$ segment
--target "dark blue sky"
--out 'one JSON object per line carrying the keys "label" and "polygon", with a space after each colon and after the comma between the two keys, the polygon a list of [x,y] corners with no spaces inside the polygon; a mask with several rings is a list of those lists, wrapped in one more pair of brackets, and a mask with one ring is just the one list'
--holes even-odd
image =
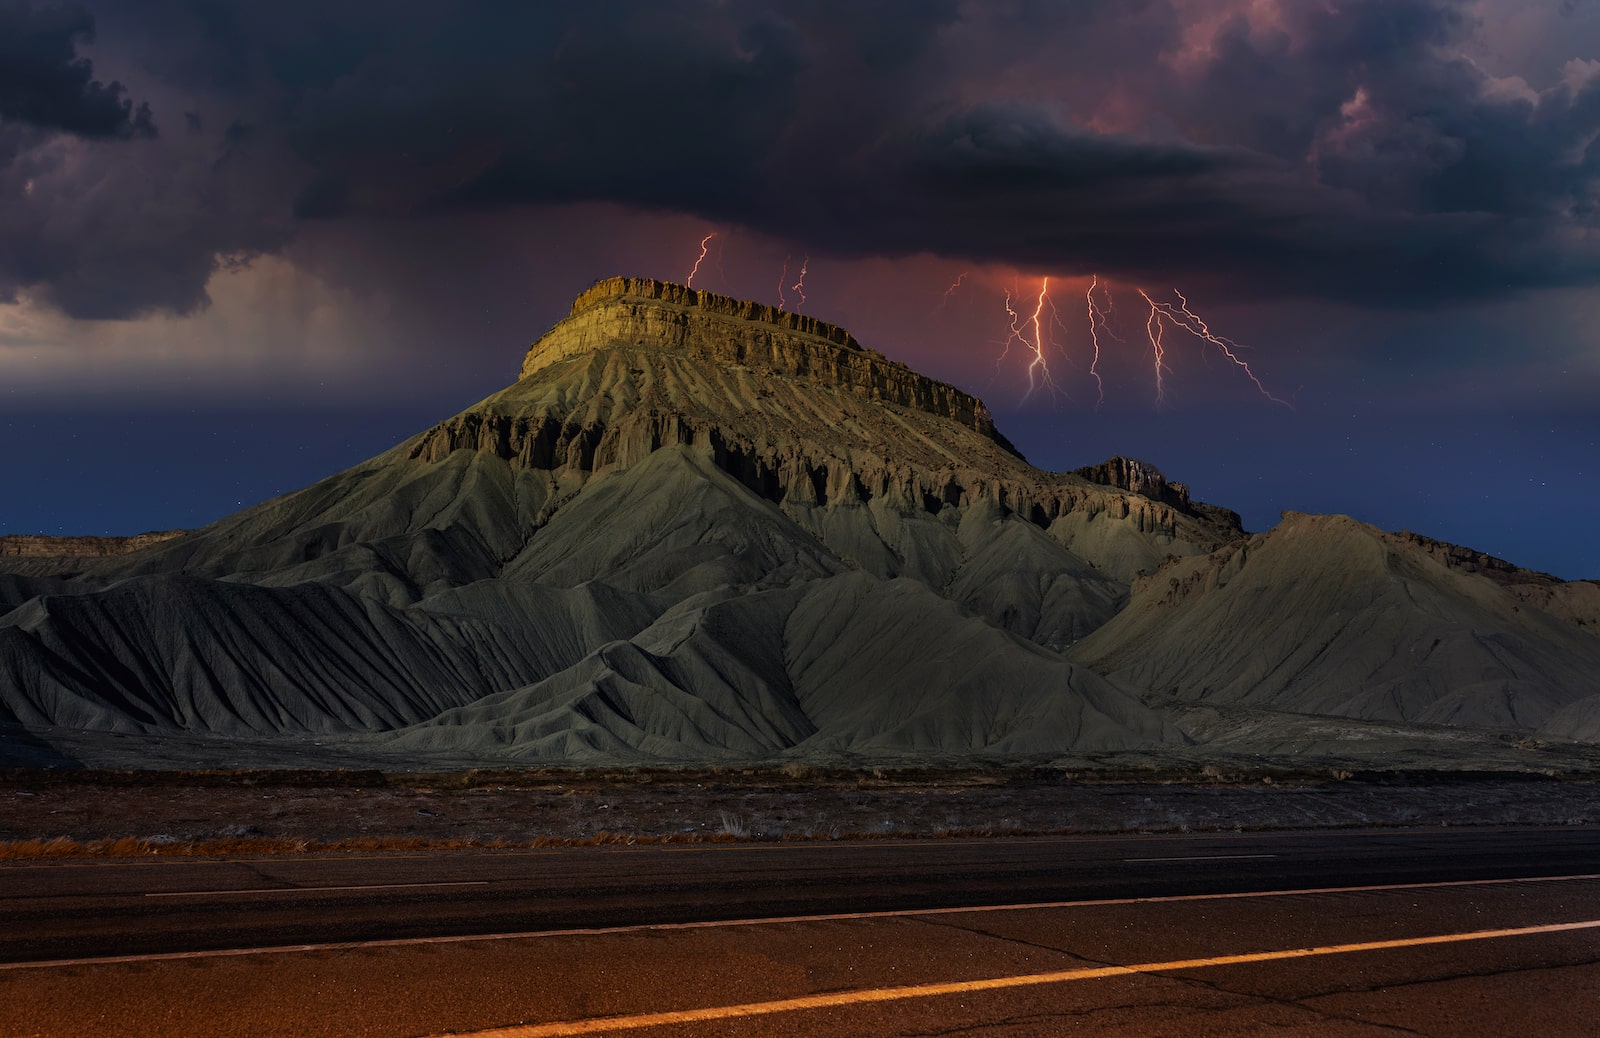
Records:
{"label": "dark blue sky", "polygon": [[[0,486],[0,532],[124,532],[199,524],[362,459],[507,383],[524,349],[592,279],[619,272],[683,280],[705,233],[717,233],[695,285],[776,303],[808,257],[805,311],[848,326],[866,344],[986,397],[1007,434],[1039,465],[1069,469],[1119,452],[1143,457],[1261,530],[1282,510],[1333,511],[1462,543],[1567,577],[1600,577],[1591,519],[1600,509],[1597,181],[1600,168],[1600,9],[1581,0],[1535,5],[1504,0],[1131,0],[1127,3],[727,3],[547,5],[105,0],[70,6],[0,0]],[[1290,410],[1264,398],[1224,355],[1169,325],[1159,404],[1141,289],[1169,304],[1180,290]],[[1040,346],[1062,393],[1026,393],[1030,344],[1007,339],[1006,292],[1031,307],[1046,276],[1059,317]],[[1099,403],[1083,294],[1093,274],[1111,291]]]}

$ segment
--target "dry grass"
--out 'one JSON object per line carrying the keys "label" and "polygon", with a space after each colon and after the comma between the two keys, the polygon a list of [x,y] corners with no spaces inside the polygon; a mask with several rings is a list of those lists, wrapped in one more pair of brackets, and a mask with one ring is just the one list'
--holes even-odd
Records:
{"label": "dry grass", "polygon": [[544,769],[440,775],[306,772],[76,772],[0,774],[0,860],[100,857],[217,856],[726,842],[941,838],[1416,825],[1593,824],[1600,821],[1600,782],[1568,775],[1354,774],[1342,769],[1272,770],[1218,765],[1182,771],[1141,770],[1133,781],[1103,772],[1048,769],[825,771],[808,766],[765,769],[611,769],[603,772]]}
{"label": "dry grass", "polygon": [[367,852],[462,849],[476,847],[512,847],[507,841],[462,839],[438,840],[389,837],[372,837],[327,841],[298,838],[226,838],[183,840],[160,837],[128,837],[80,841],[63,837],[0,842],[0,860],[160,856],[177,857],[207,857],[340,852]]}
{"label": "dry grass", "polygon": [[764,837],[726,830],[704,833],[642,834],[603,830],[584,837],[543,836],[522,842],[499,839],[445,839],[382,837],[329,840],[294,838],[230,838],[195,840],[176,840],[159,837],[123,837],[82,841],[64,838],[0,841],[0,861],[13,861],[103,858],[174,857],[247,857],[286,854],[312,854],[406,852],[474,849],[513,850],[540,848],[727,843],[756,841],[789,843],[846,840],[897,840],[927,838],[982,838],[999,836],[1058,835],[1062,833],[983,829],[941,829],[928,833],[888,830],[841,832],[837,830],[795,833]]}

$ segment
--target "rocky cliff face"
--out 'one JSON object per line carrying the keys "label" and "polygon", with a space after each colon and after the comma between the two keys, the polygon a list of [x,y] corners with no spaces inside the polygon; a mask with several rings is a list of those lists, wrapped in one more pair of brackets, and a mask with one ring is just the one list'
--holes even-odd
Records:
{"label": "rocky cliff face", "polygon": [[[492,455],[521,467],[563,473],[590,473],[632,466],[663,447],[682,446],[697,449],[755,493],[774,502],[821,507],[883,503],[936,516],[947,507],[966,508],[982,503],[1044,527],[1073,511],[1130,521],[1143,533],[1173,535],[1196,510],[1185,498],[1182,507],[1165,498],[1114,493],[1059,474],[1040,472],[1020,463],[1014,470],[995,472],[976,460],[944,458],[932,466],[870,450],[832,455],[807,442],[775,442],[741,434],[738,423],[699,419],[681,414],[647,414],[614,423],[586,423],[551,414],[515,415],[469,412],[436,426],[410,447],[410,458],[436,464],[461,450]],[[1236,534],[1237,519],[1224,523],[1220,540]]]}
{"label": "rocky cliff face", "polygon": [[[548,472],[556,487],[547,500],[556,505],[590,477],[631,468],[662,449],[684,449],[701,456],[786,513],[844,557],[883,575],[914,574],[942,586],[963,550],[955,542],[963,517],[974,512],[1023,519],[1122,582],[1170,555],[1209,551],[1241,533],[1236,514],[1191,503],[1183,485],[1167,483],[1154,467],[1117,458],[1093,479],[1035,469],[998,433],[982,401],[863,348],[843,329],[807,317],[661,282],[619,278],[601,282],[578,298],[571,313],[529,349],[519,383],[429,430],[406,446],[409,459],[437,466],[462,452],[501,459],[520,471]],[[931,534],[907,533],[907,521],[934,520],[947,529]],[[929,560],[927,536],[940,545]]]}
{"label": "rocky cliff face", "polygon": [[1503,559],[1466,547],[1436,540],[1408,531],[1386,535],[1395,543],[1420,550],[1436,561],[1455,571],[1481,576],[1501,586],[1520,601],[1585,629],[1600,630],[1600,581],[1564,581],[1550,574],[1526,569]]}
{"label": "rocky cliff face", "polygon": [[104,537],[92,536],[0,535],[0,557],[37,559],[42,558],[98,558],[125,555],[181,536],[187,531],[172,530],[142,533],[137,535]]}
{"label": "rocky cliff face", "polygon": [[1452,569],[1482,576],[1504,586],[1523,584],[1560,584],[1560,579],[1551,575],[1525,569],[1503,559],[1469,548],[1437,540],[1407,531],[1388,535],[1397,543],[1420,549],[1434,559]]}
{"label": "rocky cliff face", "polygon": [[1074,474],[1097,484],[1117,487],[1157,501],[1163,501],[1183,509],[1190,508],[1189,490],[1184,484],[1168,482],[1161,471],[1148,462],[1121,456],[1115,456],[1098,465],[1084,467],[1074,470]]}
{"label": "rocky cliff face", "polygon": [[1181,513],[1198,518],[1224,528],[1242,529],[1240,516],[1236,512],[1206,503],[1192,500],[1186,484],[1168,481],[1160,470],[1148,462],[1116,455],[1102,464],[1075,469],[1073,474],[1095,484],[1117,488],[1169,506]]}
{"label": "rocky cliff face", "polygon": [[1016,454],[1015,448],[1000,435],[983,401],[949,385],[928,378],[861,345],[844,328],[770,306],[649,279],[619,277],[602,280],[576,298],[569,315],[529,348],[520,373],[524,379],[563,359],[622,344],[670,350],[706,363],[735,365],[798,377],[853,392],[864,398],[916,409],[960,423]]}

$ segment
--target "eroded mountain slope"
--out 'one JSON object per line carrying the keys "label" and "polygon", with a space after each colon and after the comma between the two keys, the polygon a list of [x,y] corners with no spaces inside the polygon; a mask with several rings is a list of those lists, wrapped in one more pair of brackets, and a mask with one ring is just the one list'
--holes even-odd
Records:
{"label": "eroded mountain slope", "polygon": [[1205,556],[1175,561],[1135,585],[1128,608],[1073,649],[1072,658],[1130,687],[1194,701],[1238,703],[1303,713],[1442,724],[1539,728],[1565,707],[1600,690],[1600,638],[1524,602],[1497,582],[1447,565],[1414,541],[1342,517],[1289,514],[1278,527]]}
{"label": "eroded mountain slope", "polygon": [[493,695],[393,734],[382,746],[466,757],[494,751],[519,760],[664,758],[681,760],[934,754],[1043,755],[1089,749],[1149,748],[1180,737],[1159,716],[1090,672],[967,614],[916,580],[881,581],[860,572],[740,595],[711,593],[682,602],[634,638],[605,645],[569,669],[536,684]]}
{"label": "eroded mountain slope", "polygon": [[982,401],[860,347],[845,331],[817,320],[660,282],[614,278],[594,285],[526,354],[518,382],[361,465],[183,535],[51,556],[39,537],[0,557],[0,721],[116,732],[198,733],[236,739],[319,732],[413,759],[557,761],[1055,754],[1183,746],[1183,724],[1200,737],[1279,748],[1262,717],[1295,715],[1600,740],[1600,584],[1569,584],[1427,538],[1384,533],[1340,517],[1290,516],[1275,530],[1246,538],[1234,513],[1196,502],[1149,465],[1121,458],[1066,474],[1033,469],[997,431]]}
{"label": "eroded mountain slope", "polygon": [[[1034,470],[1000,437],[981,401],[860,347],[841,330],[820,321],[659,282],[611,278],[578,297],[571,314],[530,348],[519,382],[365,464],[133,556],[84,562],[76,568],[94,579],[173,571],[276,582],[310,579],[384,586],[387,595],[408,601],[452,582],[494,575],[597,476],[632,467],[667,446],[705,458],[787,514],[838,558],[883,577],[909,576],[942,588],[969,550],[956,533],[968,509],[1033,523],[1082,560],[1123,583],[1171,555],[1209,551],[1240,533],[1236,515],[1189,503],[1184,493],[1160,501],[1072,474]],[[443,545],[420,539],[429,531],[448,535]]]}
{"label": "eroded mountain slope", "polygon": [[[1101,624],[1122,605],[1132,573],[1171,555],[1209,551],[1239,534],[1236,516],[1190,503],[1182,490],[1150,497],[1085,477],[1033,470],[998,433],[981,401],[863,349],[841,330],[812,319],[651,281],[612,279],[579,297],[571,314],[530,349],[518,383],[364,464],[206,527],[129,553],[17,559],[0,616],[0,699],[24,722],[128,730],[188,730],[224,734],[406,730],[401,740],[532,759],[571,752],[674,756],[776,754],[802,747],[987,750],[1144,744],[1172,734],[1149,709],[1053,654]],[[820,600],[858,623],[846,630],[792,621]],[[765,619],[784,602],[778,640]],[[688,616],[693,636],[666,642]]]}

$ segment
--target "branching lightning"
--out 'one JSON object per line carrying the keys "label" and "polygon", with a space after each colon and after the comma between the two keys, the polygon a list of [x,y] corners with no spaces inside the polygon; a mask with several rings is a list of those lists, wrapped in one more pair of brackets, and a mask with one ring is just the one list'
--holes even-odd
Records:
{"label": "branching lightning", "polygon": [[1014,308],[1012,291],[1008,289],[1005,293],[1004,307],[1008,316],[1010,333],[1002,344],[1001,352],[996,359],[996,369],[1000,367],[1008,356],[1011,343],[1020,339],[1019,325],[1021,318]]}
{"label": "branching lightning", "polygon": [[1099,335],[1102,330],[1113,338],[1118,338],[1110,329],[1107,319],[1107,312],[1110,307],[1110,299],[1109,290],[1104,290],[1107,302],[1107,309],[1102,309],[1095,299],[1095,290],[1099,285],[1097,275],[1092,275],[1090,285],[1086,292],[1088,326],[1093,352],[1089,373],[1094,378],[1097,388],[1097,408],[1103,405],[1105,397],[1103,380],[1098,370],[1102,351]]}
{"label": "branching lightning", "polygon": [[1163,343],[1164,329],[1161,313],[1156,303],[1142,289],[1138,289],[1139,294],[1150,304],[1150,311],[1147,320],[1146,329],[1152,348],[1154,359],[1154,373],[1157,406],[1164,402],[1164,373],[1167,369],[1164,362],[1164,347]]}
{"label": "branching lightning", "polygon": [[800,313],[806,302],[806,295],[804,289],[804,282],[807,274],[809,259],[808,255],[803,258],[797,281],[789,287],[799,295],[799,302],[796,307],[796,312]]}
{"label": "branching lightning", "polygon": [[[1026,401],[1042,387],[1059,396],[1067,395],[1051,369],[1051,355],[1071,333],[1050,293],[1050,276],[1041,277],[1037,293],[1023,293],[1015,286],[1003,293],[1007,332],[996,362],[997,369],[1007,360],[1013,343],[1020,343],[1028,352]],[[1178,329],[1212,347],[1245,375],[1264,399],[1292,409],[1294,404],[1272,393],[1241,354],[1250,348],[1213,330],[1205,319],[1195,312],[1182,292],[1172,289],[1176,302],[1157,300],[1143,288],[1134,287],[1147,306],[1144,332],[1150,347],[1156,406],[1165,403],[1167,377],[1174,370],[1167,364],[1168,332]],[[1112,323],[1116,312],[1110,287],[1092,273],[1083,298],[1091,352],[1087,375],[1094,380],[1097,410],[1106,402],[1106,382],[1101,369],[1107,350],[1107,339],[1126,343]],[[803,255],[796,277],[791,283],[789,271],[794,256],[786,255],[777,280],[779,309],[787,309],[789,295],[796,295],[795,312],[800,312],[807,302],[805,283],[809,269],[809,255]],[[690,288],[710,254],[710,243],[720,235],[714,231],[701,238],[699,252],[684,282]],[[972,272],[963,270],[945,289],[938,308],[946,306],[953,294],[963,287]],[[1032,307],[1026,306],[1026,295],[1032,295]]]}
{"label": "branching lightning", "polygon": [[940,309],[947,304],[951,296],[961,285],[970,272],[964,271],[958,275],[956,280],[948,286],[943,295],[940,306]]}
{"label": "branching lightning", "polygon": [[[1167,377],[1173,372],[1167,361],[1170,345],[1166,336],[1173,330],[1180,330],[1213,347],[1246,376],[1265,399],[1292,409],[1292,403],[1273,394],[1241,354],[1249,347],[1214,331],[1190,306],[1186,297],[1174,289],[1175,302],[1160,301],[1141,288],[1134,288],[1147,305],[1144,332],[1150,347],[1156,405],[1165,403]],[[1029,351],[1027,399],[1043,385],[1056,394],[1067,395],[1050,368],[1051,352],[1071,333],[1050,293],[1050,277],[1043,277],[1031,308],[1025,305],[1026,296],[1015,287],[1003,292],[1007,332],[996,360],[997,369],[1007,360],[1013,343],[1019,343]],[[1106,380],[1102,371],[1110,341],[1126,343],[1113,324],[1116,313],[1111,288],[1092,273],[1084,295],[1083,309],[1089,334],[1090,357],[1088,373],[1096,388],[1096,409],[1106,401]],[[960,278],[945,291],[945,299],[962,283]]]}
{"label": "branching lightning", "polygon": [[[1019,342],[1032,353],[1028,366],[1028,389],[1023,398],[1027,400],[1040,385],[1049,388],[1054,395],[1061,390],[1052,377],[1046,352],[1048,339],[1043,318],[1046,307],[1050,308],[1053,321],[1060,324],[1053,301],[1049,298],[1049,277],[1043,277],[1032,313],[1025,317],[1014,306],[1011,292],[1006,292],[1005,307],[1009,320],[1010,331],[997,364],[1005,358],[1012,342]],[[1031,326],[1032,332],[1031,339],[1028,331]]]}
{"label": "branching lightning", "polygon": [[[1019,343],[1028,351],[1026,400],[1042,387],[1059,396],[1067,395],[1050,368],[1052,350],[1061,350],[1061,358],[1071,359],[1059,344],[1072,334],[1050,293],[1050,276],[1042,277],[1031,308],[1025,305],[1025,295],[1015,285],[1004,293],[1007,333],[996,361],[997,369],[1007,360],[1013,343]],[[1158,300],[1142,288],[1134,287],[1148,308],[1145,320],[1145,337],[1149,344],[1157,407],[1165,403],[1167,377],[1174,370],[1167,365],[1168,331],[1179,330],[1211,346],[1246,376],[1265,400],[1293,409],[1294,404],[1272,393],[1242,355],[1249,347],[1214,331],[1205,319],[1194,311],[1182,291],[1171,290],[1176,302]],[[1092,273],[1083,299],[1091,352],[1087,375],[1094,380],[1097,410],[1106,402],[1106,384],[1101,368],[1109,340],[1126,342],[1114,329],[1115,305],[1110,287]],[[777,280],[778,308],[786,310],[790,293],[796,296],[795,312],[800,312],[807,303],[805,284],[809,269],[809,254],[803,256],[795,280],[789,281],[793,254],[786,255]],[[699,251],[683,284],[690,288],[709,256],[711,241],[721,236],[714,230],[700,239]],[[944,308],[973,272],[966,269],[945,287],[938,309]],[[721,263],[721,242],[716,263]]]}
{"label": "branching lightning", "polygon": [[1266,399],[1292,409],[1291,403],[1272,394],[1248,364],[1234,351],[1248,348],[1235,341],[1213,333],[1206,322],[1191,310],[1184,295],[1175,289],[1174,293],[1179,301],[1178,305],[1155,301],[1140,288],[1140,294],[1150,306],[1150,315],[1147,321],[1147,330],[1151,330],[1151,341],[1157,357],[1158,401],[1162,400],[1160,331],[1163,322],[1185,331],[1204,342],[1215,346],[1229,361],[1242,370]]}
{"label": "branching lightning", "polygon": [[715,231],[706,235],[700,242],[700,250],[691,270],[685,281],[685,287],[692,287],[693,281],[708,253],[708,243],[717,236]]}

